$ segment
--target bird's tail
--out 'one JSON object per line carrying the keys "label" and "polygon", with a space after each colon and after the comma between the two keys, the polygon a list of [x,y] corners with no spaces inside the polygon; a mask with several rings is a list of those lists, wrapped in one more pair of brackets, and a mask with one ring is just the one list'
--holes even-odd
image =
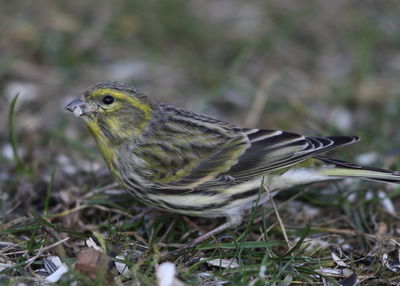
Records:
{"label": "bird's tail", "polygon": [[323,157],[315,157],[319,160],[333,167],[331,168],[323,168],[319,170],[318,174],[325,176],[330,176],[338,178],[346,178],[344,177],[353,178],[358,178],[389,183],[393,183],[400,184],[400,172],[396,172],[383,169],[362,166],[347,162],[339,160]]}

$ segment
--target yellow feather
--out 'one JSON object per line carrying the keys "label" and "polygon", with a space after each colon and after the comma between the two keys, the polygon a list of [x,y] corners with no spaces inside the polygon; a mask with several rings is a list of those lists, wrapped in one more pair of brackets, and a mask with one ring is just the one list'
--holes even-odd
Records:
{"label": "yellow feather", "polygon": [[104,136],[97,123],[95,120],[89,120],[91,121],[87,121],[87,125],[90,131],[94,137],[101,152],[105,160],[105,161],[112,172],[113,172],[114,167],[112,166],[111,162],[113,162],[115,158],[115,153],[114,148],[111,148],[111,146],[109,142],[105,136]]}
{"label": "yellow feather", "polygon": [[98,89],[94,91],[93,90],[92,96],[95,97],[105,95],[111,95],[118,99],[127,101],[130,104],[144,113],[144,119],[142,123],[137,126],[137,131],[135,132],[140,132],[145,126],[149,121],[151,116],[152,110],[151,106],[148,104],[138,100],[137,98],[131,96],[127,96],[124,92],[117,91],[113,89],[105,88],[101,88],[103,89]]}
{"label": "yellow feather", "polygon": [[108,126],[108,130],[113,134],[120,138],[129,138],[133,137],[136,133],[141,131],[137,129],[132,127],[132,129],[128,129],[123,127],[123,124],[120,119],[112,117],[106,117],[105,122]]}

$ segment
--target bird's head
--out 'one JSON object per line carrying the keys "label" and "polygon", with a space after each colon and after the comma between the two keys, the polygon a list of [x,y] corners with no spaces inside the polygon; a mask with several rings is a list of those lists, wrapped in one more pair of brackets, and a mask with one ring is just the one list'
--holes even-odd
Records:
{"label": "bird's head", "polygon": [[123,140],[131,138],[135,136],[140,136],[144,129],[148,125],[157,106],[154,101],[150,99],[131,86],[117,82],[101,82],[86,89],[79,98],[72,101],[64,107],[76,116],[84,119],[93,135],[97,139],[105,139],[111,141],[111,143],[119,143]]}

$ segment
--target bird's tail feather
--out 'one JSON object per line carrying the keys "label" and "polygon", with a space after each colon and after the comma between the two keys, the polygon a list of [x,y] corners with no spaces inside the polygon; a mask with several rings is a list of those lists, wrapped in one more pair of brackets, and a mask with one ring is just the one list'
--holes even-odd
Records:
{"label": "bird's tail feather", "polygon": [[320,169],[318,173],[321,175],[342,178],[344,177],[364,179],[389,183],[393,183],[400,184],[400,172],[396,172],[388,170],[370,167],[361,166],[359,165],[343,161],[324,157],[315,157],[325,163],[334,166],[331,168],[326,168]]}

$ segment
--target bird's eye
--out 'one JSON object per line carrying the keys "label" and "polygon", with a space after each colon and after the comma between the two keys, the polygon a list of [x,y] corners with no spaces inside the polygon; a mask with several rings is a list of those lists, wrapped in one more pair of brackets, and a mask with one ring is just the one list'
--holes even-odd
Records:
{"label": "bird's eye", "polygon": [[106,95],[102,98],[102,102],[107,105],[109,105],[113,103],[114,101],[114,97],[110,95]]}

